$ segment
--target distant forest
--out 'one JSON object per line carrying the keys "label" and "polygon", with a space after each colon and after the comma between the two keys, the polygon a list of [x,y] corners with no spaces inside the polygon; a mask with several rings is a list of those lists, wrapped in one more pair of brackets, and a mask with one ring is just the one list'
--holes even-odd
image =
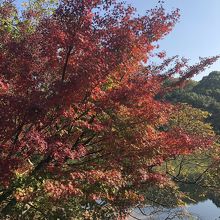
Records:
{"label": "distant forest", "polygon": [[169,94],[166,98],[170,101],[175,102],[186,103],[192,105],[193,107],[201,109],[209,112],[211,114],[210,115],[207,120],[212,125],[214,129],[217,134],[220,134],[220,71],[214,71],[209,74],[210,75],[203,77],[202,81],[196,82],[198,81],[189,80],[184,88],[180,88]]}

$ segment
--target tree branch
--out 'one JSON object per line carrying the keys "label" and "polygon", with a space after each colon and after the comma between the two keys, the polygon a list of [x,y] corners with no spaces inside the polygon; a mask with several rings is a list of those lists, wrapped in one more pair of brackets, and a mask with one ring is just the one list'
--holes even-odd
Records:
{"label": "tree branch", "polygon": [[65,75],[68,63],[71,51],[72,51],[73,46],[69,46],[67,52],[64,65],[63,68],[62,75],[62,79],[61,77],[62,83],[64,81],[65,77]]}

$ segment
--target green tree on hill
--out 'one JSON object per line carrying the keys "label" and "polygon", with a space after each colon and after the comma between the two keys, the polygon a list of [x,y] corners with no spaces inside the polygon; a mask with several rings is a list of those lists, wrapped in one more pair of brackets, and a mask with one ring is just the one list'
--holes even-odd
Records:
{"label": "green tree on hill", "polygon": [[185,88],[181,88],[176,90],[167,96],[167,99],[171,101],[177,103],[175,102],[186,103],[192,105],[193,107],[208,111],[208,112],[212,114],[209,116],[208,120],[212,125],[217,133],[220,133],[220,71],[213,71],[207,76],[197,83],[197,82],[190,80],[186,86]]}

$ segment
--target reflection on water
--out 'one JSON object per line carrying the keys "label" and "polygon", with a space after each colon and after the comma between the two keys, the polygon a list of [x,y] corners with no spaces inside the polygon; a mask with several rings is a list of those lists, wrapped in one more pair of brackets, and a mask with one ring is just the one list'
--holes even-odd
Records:
{"label": "reflection on water", "polygon": [[172,189],[168,190],[165,188],[159,191],[155,188],[152,189],[152,191],[148,191],[147,197],[149,201],[154,201],[154,203],[149,204],[148,207],[134,209],[130,216],[128,220],[136,219],[145,220],[180,220],[178,219],[187,220],[220,220],[220,190],[218,187],[214,188],[206,187],[199,186],[195,184],[179,184],[179,190],[184,193],[185,196],[183,202],[188,205],[176,208],[178,204],[175,199],[175,193],[173,193]]}
{"label": "reflection on water", "polygon": [[190,213],[191,213],[195,216],[197,216],[197,219],[206,220],[219,220],[220,218],[220,208],[218,208],[211,200],[207,200],[204,202],[199,202],[198,204],[190,206],[189,207],[188,209]]}
{"label": "reflection on water", "polygon": [[220,220],[220,208],[219,208],[210,200],[205,200],[207,201],[200,202],[196,204],[190,205],[186,207],[182,208],[170,209],[164,209],[153,207],[155,208],[149,207],[142,210],[135,209],[131,215],[135,218],[130,217],[129,220],[135,219],[146,220],[169,220],[171,219],[176,220],[180,219],[187,220]]}

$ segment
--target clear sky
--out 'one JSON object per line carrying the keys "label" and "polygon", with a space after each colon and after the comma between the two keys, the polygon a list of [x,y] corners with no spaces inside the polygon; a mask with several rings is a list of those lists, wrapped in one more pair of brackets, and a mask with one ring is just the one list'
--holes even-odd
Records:
{"label": "clear sky", "polygon": [[[166,50],[168,55],[178,55],[183,56],[190,59],[192,64],[193,63],[197,62],[199,57],[205,57],[220,54],[220,0],[166,0],[164,5],[167,10],[171,10],[176,8],[180,8],[181,17],[179,22],[174,29],[172,33],[165,37],[160,44],[162,49]],[[153,7],[157,4],[158,0],[126,0],[127,3],[131,4],[136,7],[139,13],[142,14],[148,9]],[[196,81],[200,79],[205,75],[214,70],[220,70],[220,61],[217,61],[216,63],[204,72],[195,77]]]}
{"label": "clear sky", "polygon": [[[165,37],[160,44],[161,45],[161,49],[166,50],[169,56],[176,55],[183,56],[190,59],[192,64],[198,61],[198,57],[205,57],[220,54],[220,0],[166,0],[164,5],[167,10],[171,10],[176,8],[180,8],[181,17],[179,22],[176,26],[172,33]],[[148,9],[152,8],[157,5],[158,0],[124,0],[128,3],[136,7],[139,14],[143,14]],[[195,77],[196,81],[200,79],[205,75],[214,70],[220,70],[220,60],[213,65],[203,73]],[[19,4],[24,1],[20,0],[15,1]]]}

